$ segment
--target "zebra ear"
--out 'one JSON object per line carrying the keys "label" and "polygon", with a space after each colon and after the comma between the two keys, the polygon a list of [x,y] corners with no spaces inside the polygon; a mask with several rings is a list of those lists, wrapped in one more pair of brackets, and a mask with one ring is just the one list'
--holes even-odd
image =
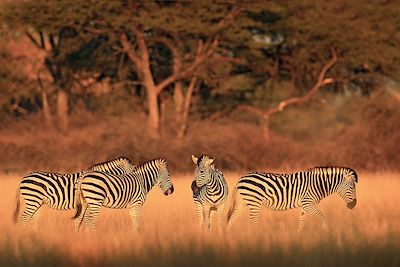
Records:
{"label": "zebra ear", "polygon": [[197,165],[198,159],[198,158],[193,155],[191,155],[192,159],[192,161],[195,162],[193,163]]}
{"label": "zebra ear", "polygon": [[207,165],[212,165],[214,163],[215,159],[213,157],[212,159],[208,159],[207,161]]}

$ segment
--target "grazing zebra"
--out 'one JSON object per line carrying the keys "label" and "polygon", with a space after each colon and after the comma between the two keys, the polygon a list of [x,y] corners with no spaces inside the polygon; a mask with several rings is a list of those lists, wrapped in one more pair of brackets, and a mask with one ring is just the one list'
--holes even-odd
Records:
{"label": "grazing zebra", "polygon": [[321,219],[325,229],[326,226],[326,219],[324,214],[317,208],[317,204],[326,197],[336,192],[346,203],[348,208],[352,209],[356,204],[356,188],[355,183],[359,182],[356,172],[350,168],[340,167],[315,167],[303,172],[299,172],[287,174],[257,173],[259,172],[250,173],[240,178],[234,190],[232,198],[231,206],[228,212],[227,220],[229,229],[237,218],[241,213],[245,204],[249,208],[251,221],[257,226],[257,223],[261,206],[265,206],[272,210],[286,210],[300,207],[302,209],[298,229],[300,233],[302,231],[306,220],[306,212],[315,216]]}
{"label": "grazing zebra", "polygon": [[[22,179],[16,193],[16,208],[14,212],[14,222],[17,222],[20,208],[20,196],[21,194],[25,202],[25,208],[21,215],[21,224],[24,229],[26,225],[30,220],[33,222],[33,229],[37,230],[38,221],[40,212],[39,208],[43,205],[47,205],[51,208],[59,210],[67,210],[74,209],[75,205],[74,188],[77,181],[86,171],[81,171],[83,172],[60,174],[62,173],[34,172],[29,174]],[[120,157],[113,160],[97,164],[91,167],[90,170],[100,170],[115,174],[121,174],[132,171],[135,168],[127,157]]]}
{"label": "grazing zebra", "polygon": [[78,231],[83,221],[86,230],[94,231],[96,220],[102,206],[115,209],[129,209],[130,214],[133,226],[138,232],[140,228],[140,210],[144,203],[147,195],[154,185],[159,185],[164,194],[168,195],[173,193],[174,188],[171,182],[166,160],[162,159],[155,159],[138,166],[131,172],[119,176],[108,173],[96,171],[89,172],[84,174],[77,187],[78,192],[76,194],[77,198],[76,213],[73,219],[76,219],[77,231]]}
{"label": "grazing zebra", "polygon": [[206,155],[203,155],[198,158],[192,155],[192,161],[196,164],[196,168],[194,172],[194,181],[192,182],[193,198],[196,207],[196,211],[198,215],[200,228],[202,229],[204,223],[207,230],[211,230],[211,222],[215,214],[217,214],[220,231],[222,226],[222,220],[228,193],[228,186],[223,176],[222,172],[214,167],[214,159],[210,158]]}

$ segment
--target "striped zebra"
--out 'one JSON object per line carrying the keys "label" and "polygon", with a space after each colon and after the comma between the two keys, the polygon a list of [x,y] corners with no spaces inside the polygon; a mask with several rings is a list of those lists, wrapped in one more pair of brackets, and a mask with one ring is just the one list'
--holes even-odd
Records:
{"label": "striped zebra", "polygon": [[[75,173],[67,173],[35,172],[29,174],[22,179],[16,193],[16,208],[14,212],[14,222],[17,222],[20,208],[20,195],[24,199],[25,207],[21,215],[21,223],[23,229],[30,220],[33,224],[33,229],[37,230],[38,222],[40,214],[40,207],[43,205],[47,205],[51,208],[59,210],[69,210],[74,209],[75,205],[74,188],[77,181],[86,171]],[[113,160],[93,165],[89,170],[100,170],[118,175],[123,173],[130,172],[135,168],[132,164],[131,160],[125,157],[120,157]]]}
{"label": "striped zebra", "polygon": [[193,198],[198,216],[199,220],[200,229],[203,229],[203,225],[205,224],[206,229],[211,230],[211,222],[216,214],[217,215],[220,231],[222,226],[222,220],[228,194],[228,186],[223,176],[223,174],[220,170],[215,168],[213,163],[215,159],[210,158],[206,155],[203,155],[198,158],[192,155],[192,160],[196,166],[194,173],[194,180],[191,187],[193,192]]}
{"label": "striped zebra", "polygon": [[272,210],[286,210],[301,207],[301,212],[298,229],[299,233],[303,230],[306,219],[306,213],[311,214],[321,219],[325,229],[326,225],[326,219],[324,214],[317,208],[317,204],[326,197],[337,192],[342,199],[346,202],[348,208],[352,209],[356,204],[356,184],[358,181],[358,177],[355,171],[349,168],[341,167],[315,167],[303,172],[299,172],[288,174],[278,174],[254,172],[241,177],[236,186],[233,193],[231,205],[227,215],[228,229],[231,228],[234,222],[242,212],[245,205],[249,208],[251,222],[257,227],[258,218],[261,206],[264,206]]}
{"label": "striped zebra", "polygon": [[94,231],[96,220],[102,207],[117,209],[129,209],[130,216],[135,230],[139,231],[140,227],[140,211],[145,201],[148,192],[156,185],[160,185],[162,192],[166,195],[172,194],[174,190],[173,184],[171,182],[166,160],[162,159],[154,159],[136,167],[133,171],[119,176],[108,173],[96,171],[85,173],[79,183],[76,195],[78,198],[76,208],[76,213],[73,219],[76,219],[77,232],[83,222],[86,230]]}

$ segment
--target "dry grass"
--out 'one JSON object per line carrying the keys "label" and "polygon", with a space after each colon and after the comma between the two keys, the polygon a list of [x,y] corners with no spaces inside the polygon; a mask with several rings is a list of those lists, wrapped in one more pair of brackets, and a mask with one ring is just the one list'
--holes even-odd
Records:
{"label": "dry grass", "polygon": [[[296,233],[299,211],[275,212],[263,210],[259,231],[255,232],[251,227],[247,214],[243,215],[230,233],[221,236],[215,232],[203,234],[198,229],[195,211],[190,189],[191,175],[177,175],[172,177],[176,190],[172,196],[165,197],[157,187],[151,192],[143,209],[143,231],[139,234],[132,232],[127,211],[103,209],[98,221],[97,233],[93,235],[74,235],[73,230],[72,211],[62,212],[44,208],[41,215],[39,232],[20,232],[11,219],[14,208],[15,190],[20,179],[15,175],[3,175],[0,180],[0,266],[69,266],[73,265],[98,266],[221,266],[225,265],[236,266],[351,266],[400,266],[400,230],[398,226],[400,216],[398,207],[400,182],[399,174],[361,174],[358,189],[358,203],[354,210],[348,210],[342,200],[337,196],[332,196],[321,203],[320,208],[327,214],[330,224],[329,231],[323,231],[316,219],[311,218],[302,235]],[[226,176],[232,189],[240,174],[229,172]]]}

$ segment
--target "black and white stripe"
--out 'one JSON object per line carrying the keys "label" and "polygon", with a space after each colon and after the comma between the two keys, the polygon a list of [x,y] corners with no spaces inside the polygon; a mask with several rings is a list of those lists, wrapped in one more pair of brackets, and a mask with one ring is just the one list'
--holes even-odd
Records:
{"label": "black and white stripe", "polygon": [[228,186],[225,180],[222,172],[214,167],[214,159],[210,158],[206,155],[203,155],[198,158],[192,155],[192,161],[196,164],[196,168],[194,172],[194,180],[192,183],[193,198],[198,216],[199,220],[199,224],[201,229],[205,226],[205,229],[211,230],[211,222],[216,214],[218,218],[219,227],[221,230],[222,224],[222,220],[228,194]]}
{"label": "black and white stripe", "polygon": [[106,172],[111,173],[116,175],[120,175],[133,171],[135,167],[130,159],[125,157],[119,157],[113,160],[100,163],[94,165],[88,170],[92,170]]}
{"label": "black and white stripe", "polygon": [[231,206],[228,212],[228,228],[230,228],[242,211],[244,206],[249,208],[251,221],[257,226],[260,208],[264,206],[272,210],[286,210],[300,207],[302,209],[299,224],[299,231],[302,231],[306,218],[306,213],[311,214],[321,219],[324,227],[326,219],[324,214],[317,208],[317,204],[326,197],[337,192],[346,203],[348,208],[352,209],[356,204],[356,185],[358,178],[356,172],[350,168],[340,167],[316,167],[303,172],[299,172],[288,174],[279,174],[254,172],[241,177],[236,186],[233,193]]}
{"label": "black and white stripe", "polygon": [[109,173],[97,171],[88,172],[83,175],[78,185],[76,196],[80,196],[76,206],[76,215],[72,218],[76,219],[77,231],[83,221],[86,230],[94,231],[96,220],[102,207],[117,209],[129,209],[133,226],[138,231],[140,227],[140,210],[144,203],[148,193],[154,186],[159,184],[161,189],[165,195],[173,194],[174,188],[170,180],[170,175],[168,170],[167,163],[164,159],[155,159],[138,166],[131,172],[121,175],[114,175]]}
{"label": "black and white stripe", "polygon": [[[24,228],[29,221],[33,221],[33,228],[37,229],[40,211],[39,209],[42,205],[46,205],[53,209],[62,210],[70,210],[75,208],[75,185],[79,179],[86,171],[75,173],[62,173],[40,172],[34,172],[23,177],[16,194],[16,208],[14,212],[14,221],[17,222],[20,208],[20,195],[24,199],[25,207],[21,215],[21,224]],[[120,157],[113,160],[97,164],[91,167],[89,170],[101,170],[116,174],[122,174],[126,172],[130,172],[135,168],[127,157]]]}

